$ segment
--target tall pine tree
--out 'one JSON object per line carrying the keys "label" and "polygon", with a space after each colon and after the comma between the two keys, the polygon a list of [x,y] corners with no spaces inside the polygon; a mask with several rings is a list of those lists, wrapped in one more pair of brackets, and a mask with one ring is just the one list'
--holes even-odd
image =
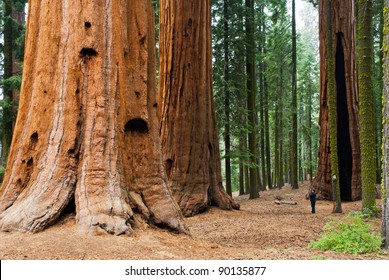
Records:
{"label": "tall pine tree", "polygon": [[247,99],[248,121],[249,126],[248,141],[250,156],[249,178],[250,200],[259,197],[258,190],[257,154],[257,122],[256,117],[257,117],[255,97],[256,93],[255,57],[254,25],[254,0],[245,0],[246,10],[245,26],[246,30],[246,61],[247,83]]}

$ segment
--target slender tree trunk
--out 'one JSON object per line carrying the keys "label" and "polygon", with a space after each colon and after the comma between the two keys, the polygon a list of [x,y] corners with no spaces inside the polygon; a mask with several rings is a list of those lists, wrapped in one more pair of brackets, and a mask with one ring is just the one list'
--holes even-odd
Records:
{"label": "slender tree trunk", "polygon": [[228,195],[232,196],[231,170],[231,151],[230,128],[230,94],[229,85],[230,81],[229,64],[229,29],[228,25],[229,13],[228,0],[224,0],[224,52],[224,71],[225,87],[224,91],[225,97],[224,103],[225,109],[225,129],[224,133],[225,151],[225,167],[226,187],[226,191]]}
{"label": "slender tree trunk", "polygon": [[[267,179],[268,187],[272,189],[272,183],[271,174],[272,174],[270,154],[270,142],[269,121],[269,108],[268,95],[268,91],[266,77],[264,77],[264,128],[265,126],[264,132],[266,147],[266,152],[265,150],[266,156],[266,161]],[[265,65],[264,70],[264,72],[266,67]]]}
{"label": "slender tree trunk", "polygon": [[248,164],[250,159],[248,147],[247,142],[247,136],[246,134],[245,141],[245,149],[246,157],[244,169],[245,187],[245,194],[249,194],[250,192],[250,175],[249,164]]}
{"label": "slender tree trunk", "polygon": [[256,164],[257,160],[256,119],[255,97],[256,93],[255,88],[256,88],[255,73],[255,53],[254,30],[254,0],[245,0],[246,12],[246,61],[247,83],[247,98],[248,120],[250,130],[248,134],[248,143],[250,154],[250,165],[249,169],[250,177],[250,200],[259,197],[258,190],[258,177]]}
{"label": "slender tree trunk", "polygon": [[284,185],[283,178],[283,121],[283,70],[281,66],[280,71],[279,90],[279,94],[276,98],[275,121],[275,181],[276,187],[280,188]]}
{"label": "slender tree trunk", "polygon": [[[276,98],[279,98],[279,106],[278,115],[279,113],[278,120],[278,133],[279,137],[278,141],[279,145],[279,163],[278,184],[278,188],[282,188],[284,184],[284,172],[283,168],[284,160],[284,148],[283,121],[283,97],[284,93],[283,80],[284,82],[283,75],[283,67],[281,66],[280,69],[280,87],[279,96]],[[283,58],[282,58],[280,64],[281,65],[283,65]]]}
{"label": "slender tree trunk", "polygon": [[338,129],[337,104],[335,88],[335,63],[332,32],[328,32],[332,29],[332,0],[327,0],[326,12],[327,20],[326,25],[327,23],[327,67],[328,87],[329,117],[330,139],[330,145],[331,169],[333,177],[333,185],[332,189],[334,205],[332,213],[342,213],[340,191],[338,177],[339,179],[339,173],[338,169],[339,165],[338,158],[339,158],[338,151]]}
{"label": "slender tree trunk", "polygon": [[[246,156],[247,154],[247,114],[245,109],[246,107],[246,97],[245,86],[246,82],[244,72],[245,74],[245,59],[244,55],[237,56],[236,66],[238,75],[234,75],[233,79],[234,83],[234,87],[236,91],[238,98],[237,104],[240,109],[239,119],[238,121],[241,125],[238,130],[240,160],[239,165],[239,182],[240,188],[239,195],[248,194],[248,173]],[[237,11],[237,15],[238,19],[237,24],[238,34],[243,37],[245,33],[244,32],[244,3],[241,1],[236,4]],[[240,45],[237,49],[242,53],[244,53],[244,46]]]}
{"label": "slender tree trunk", "polygon": [[259,62],[259,81],[260,103],[260,109],[259,107],[260,115],[260,122],[259,126],[260,130],[260,141],[261,163],[261,169],[263,182],[263,186],[262,190],[266,190],[266,185],[268,185],[268,178],[266,175],[266,165],[265,142],[265,119],[264,115],[265,111],[264,96],[264,88],[265,90],[264,83],[264,54],[263,54],[265,39],[264,41],[265,35],[264,37],[265,31],[263,21],[264,13],[262,5],[259,10],[259,25],[258,27],[260,31],[260,36],[258,49],[260,57]]}
{"label": "slender tree trunk", "polygon": [[297,123],[297,61],[296,38],[296,24],[295,0],[292,0],[292,104],[291,108],[292,112],[292,130],[291,153],[292,160],[291,171],[291,181],[292,189],[298,189],[298,163],[297,140],[297,130],[298,132]]}
{"label": "slender tree trunk", "polygon": [[[306,179],[307,168],[305,167],[303,163],[307,161],[307,142],[309,142],[303,138],[305,138],[302,132],[298,136],[299,140],[298,143],[300,143],[298,151],[299,156],[298,161],[298,175],[297,177],[299,181],[302,181]],[[303,127],[303,123],[306,113],[303,102],[301,101],[298,106],[299,108],[299,113],[300,119],[299,117],[298,125],[299,127]],[[300,100],[302,100],[302,96],[300,93]],[[293,142],[293,139],[290,141]],[[292,147],[292,143],[291,144]]]}
{"label": "slender tree trunk", "polygon": [[244,170],[245,172],[244,165],[244,159],[243,155],[244,151],[244,146],[242,137],[240,135],[239,140],[239,153],[240,151],[239,160],[239,195],[244,195],[245,193],[245,182],[244,177],[245,175]]}
{"label": "slender tree trunk", "polygon": [[243,195],[245,194],[244,187],[244,171],[243,166],[240,162],[239,167],[239,196]]}
{"label": "slender tree trunk", "polygon": [[141,222],[157,224],[181,232],[186,232],[178,206],[174,201],[168,188],[161,159],[155,91],[155,50],[154,15],[151,1],[139,0],[125,3],[117,0],[105,1],[33,1],[29,3],[29,13],[26,39],[25,60],[20,104],[4,182],[0,191],[0,228],[4,231],[39,231],[54,223],[71,199],[75,199],[77,224],[82,231],[94,233],[129,234]]}
{"label": "slender tree trunk", "polygon": [[383,106],[384,110],[383,127],[383,175],[382,198],[382,236],[384,239],[384,247],[389,250],[389,0],[385,0],[384,12],[383,39],[383,75],[384,82],[383,95]]}
{"label": "slender tree trunk", "polygon": [[260,143],[261,159],[260,157],[261,163],[261,170],[263,182],[262,181],[262,186],[263,186],[262,190],[266,190],[266,186],[268,183],[267,181],[268,179],[266,175],[266,163],[265,144],[264,120],[264,116],[263,99],[264,101],[263,95],[265,94],[261,90],[260,97],[262,101],[261,103],[260,114],[260,120],[261,124],[260,125]]}
{"label": "slender tree trunk", "polygon": [[384,0],[378,0],[378,9],[377,16],[379,20],[378,28],[379,44],[378,57],[379,59],[377,63],[378,65],[378,89],[375,100],[375,108],[374,112],[375,114],[376,136],[376,184],[381,184],[382,180],[382,154],[383,126],[382,122],[383,114],[382,116],[383,108],[382,103],[383,81],[383,63],[384,59],[383,54],[383,33],[384,19],[383,14],[384,4]]}
{"label": "slender tree trunk", "polygon": [[359,103],[360,129],[361,155],[362,201],[362,210],[375,214],[376,210],[375,195],[375,151],[375,142],[376,144],[373,105],[373,86],[372,79],[373,71],[372,28],[372,0],[358,0],[357,35],[357,51],[358,81]]}
{"label": "slender tree trunk", "polygon": [[261,176],[260,168],[260,164],[259,160],[260,160],[259,156],[259,152],[257,149],[257,158],[255,163],[257,167],[256,169],[257,175],[257,190],[258,194],[262,189],[263,191],[263,187],[262,180],[260,174]]}
{"label": "slender tree trunk", "polygon": [[261,170],[262,178],[263,182],[260,183],[262,183],[262,187],[261,191],[267,190],[266,189],[267,184],[266,167],[265,148],[264,130],[263,123],[263,118],[264,120],[263,111],[262,114],[260,118],[261,120],[260,137],[260,145],[261,155],[260,159],[261,161],[261,165],[260,163]]}
{"label": "slender tree trunk", "polygon": [[279,179],[280,169],[280,149],[279,151],[280,146],[279,141],[280,143],[280,118],[279,114],[280,108],[280,98],[276,98],[275,103],[275,107],[274,120],[275,118],[274,125],[275,123],[274,132],[274,179],[275,187],[279,187],[280,185]]}
{"label": "slender tree trunk", "polygon": [[307,153],[308,169],[309,179],[312,184],[313,171],[312,156],[312,94],[313,96],[311,81],[308,81],[308,87],[307,108],[307,124],[308,130],[307,149]]}
{"label": "slender tree trunk", "polygon": [[170,187],[176,200],[185,216],[191,216],[207,209],[208,205],[215,205],[223,209],[239,209],[239,205],[225,192],[222,183],[218,136],[215,115],[212,84],[211,18],[211,11],[210,0],[200,2],[193,0],[182,1],[162,0],[160,15],[160,39],[159,96],[158,100],[161,124],[161,138],[163,157]]}
{"label": "slender tree trunk", "polygon": [[[247,137],[247,133],[245,131],[244,135],[242,135],[243,148],[244,160],[244,166],[243,164],[244,170],[244,192],[245,194],[249,194],[250,190],[250,183],[249,168],[248,163],[250,159],[248,153],[249,155],[248,147],[247,143],[248,143]],[[245,119],[246,124],[247,123],[247,119]],[[246,104],[242,105],[245,106],[245,105]]]}

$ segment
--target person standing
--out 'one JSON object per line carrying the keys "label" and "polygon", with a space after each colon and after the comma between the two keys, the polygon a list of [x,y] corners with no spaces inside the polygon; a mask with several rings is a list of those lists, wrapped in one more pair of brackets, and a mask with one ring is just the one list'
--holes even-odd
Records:
{"label": "person standing", "polygon": [[309,198],[311,203],[312,213],[313,213],[317,212],[315,210],[316,198],[316,194],[315,189],[312,189],[312,190],[309,195]]}

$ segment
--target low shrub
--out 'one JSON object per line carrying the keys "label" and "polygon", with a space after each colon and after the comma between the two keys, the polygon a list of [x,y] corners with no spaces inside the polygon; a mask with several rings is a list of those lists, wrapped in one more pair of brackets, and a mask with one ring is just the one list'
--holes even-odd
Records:
{"label": "low shrub", "polygon": [[346,253],[353,254],[372,253],[381,251],[381,245],[383,240],[378,233],[372,232],[371,227],[364,219],[366,217],[361,213],[354,213],[346,216],[346,221],[331,221],[326,224],[324,228],[324,233],[319,240],[309,243],[309,249],[319,249],[325,251],[329,250]]}

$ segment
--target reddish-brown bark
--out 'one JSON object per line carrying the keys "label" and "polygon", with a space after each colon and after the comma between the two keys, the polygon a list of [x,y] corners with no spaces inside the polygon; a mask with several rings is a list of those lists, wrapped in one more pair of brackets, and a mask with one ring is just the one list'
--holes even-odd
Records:
{"label": "reddish-brown bark", "polygon": [[169,190],[161,159],[155,93],[154,18],[151,0],[121,1],[117,0],[105,1],[47,1],[30,2],[26,44],[24,72],[19,111],[5,177],[0,193],[0,229],[4,231],[39,231],[53,223],[74,195],[76,206],[76,218],[80,229],[86,232],[120,234],[132,233],[133,226],[145,222],[165,226],[177,231],[187,231],[182,221],[182,215]]}
{"label": "reddish-brown bark", "polygon": [[192,0],[184,1],[162,0],[160,14],[160,36],[159,95],[158,99],[161,124],[161,138],[163,157],[171,189],[185,216],[194,215],[204,210],[212,204],[224,209],[238,209],[239,205],[225,192],[222,183],[218,137],[215,119],[212,86],[212,69],[210,0],[198,1]]}
{"label": "reddish-brown bark", "polygon": [[[357,200],[361,198],[360,155],[360,147],[358,127],[358,109],[356,68],[355,51],[355,25],[354,4],[354,0],[332,0],[332,33],[334,45],[335,67],[334,80],[335,78],[335,92],[337,96],[338,108],[338,113],[337,117],[338,125],[338,154],[339,160],[350,161],[345,163],[339,162],[340,189],[342,200]],[[320,131],[319,162],[314,184],[319,190],[323,198],[332,200],[330,148],[330,135],[328,101],[327,84],[328,80],[326,58],[326,0],[319,0],[319,7],[320,63],[320,115],[319,119]],[[348,121],[348,125],[345,117],[344,112],[347,112]]]}

